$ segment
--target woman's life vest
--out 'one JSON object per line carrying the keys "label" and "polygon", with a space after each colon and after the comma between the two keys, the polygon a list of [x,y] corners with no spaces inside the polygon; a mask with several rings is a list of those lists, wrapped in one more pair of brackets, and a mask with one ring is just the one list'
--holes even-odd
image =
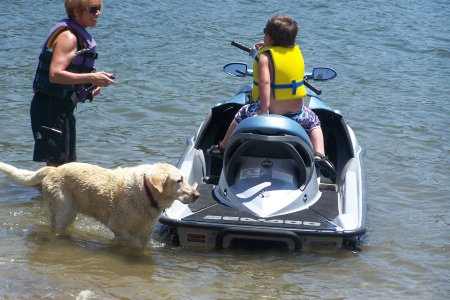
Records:
{"label": "woman's life vest", "polygon": [[50,32],[43,46],[42,51],[39,57],[39,61],[33,85],[34,92],[41,92],[48,95],[66,99],[70,99],[75,103],[80,102],[84,103],[88,95],[86,89],[93,84],[61,84],[51,83],[49,79],[49,72],[51,60],[53,55],[53,51],[50,47],[59,34],[65,30],[71,30],[77,37],[78,43],[77,50],[71,63],[66,70],[75,73],[89,73],[95,71],[94,66],[94,62],[98,55],[96,51],[97,45],[92,36],[79,24],[69,19],[62,19]]}
{"label": "woman's life vest", "polygon": [[302,98],[307,96],[306,88],[303,83],[304,73],[304,61],[299,47],[296,45],[293,47],[267,46],[262,48],[257,54],[253,63],[253,83],[252,96],[255,103],[259,98],[259,89],[258,85],[259,81],[259,73],[258,66],[259,58],[262,53],[269,52],[272,59],[274,74],[272,73],[271,84],[272,93],[276,101],[292,100]]}

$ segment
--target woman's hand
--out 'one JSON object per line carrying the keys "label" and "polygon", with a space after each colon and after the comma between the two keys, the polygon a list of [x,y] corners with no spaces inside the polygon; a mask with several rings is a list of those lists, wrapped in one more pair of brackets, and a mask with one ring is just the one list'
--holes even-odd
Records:
{"label": "woman's hand", "polygon": [[100,94],[102,87],[97,87],[93,90],[92,95],[94,97]]}
{"label": "woman's hand", "polygon": [[101,72],[91,73],[92,75],[93,73],[93,79],[92,83],[95,87],[95,88],[92,92],[92,96],[94,97],[100,94],[102,87],[108,87],[110,83],[111,84],[114,84],[114,80],[111,79],[115,76],[111,73],[107,73],[103,71],[99,71]]}
{"label": "woman's hand", "polygon": [[114,75],[111,73],[107,73],[103,71],[98,72],[92,73],[93,76],[92,83],[93,84],[99,87],[106,87],[111,84],[114,84],[114,80],[113,80],[110,78]]}

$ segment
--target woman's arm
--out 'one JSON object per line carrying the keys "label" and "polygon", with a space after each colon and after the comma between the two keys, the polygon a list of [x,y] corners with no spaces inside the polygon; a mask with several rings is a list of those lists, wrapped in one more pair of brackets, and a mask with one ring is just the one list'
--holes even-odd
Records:
{"label": "woman's arm", "polygon": [[61,84],[75,84],[90,83],[102,87],[114,83],[114,81],[110,78],[111,74],[102,71],[93,73],[73,73],[66,70],[72,61],[77,50],[77,38],[70,30],[66,30],[59,35],[51,46],[53,50],[53,57],[50,65],[49,78],[50,82]]}

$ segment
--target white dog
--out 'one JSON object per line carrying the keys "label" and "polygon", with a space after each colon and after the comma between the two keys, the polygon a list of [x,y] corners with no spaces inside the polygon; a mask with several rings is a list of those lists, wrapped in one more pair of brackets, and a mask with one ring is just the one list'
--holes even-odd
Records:
{"label": "white dog", "polygon": [[0,171],[4,172],[9,178],[17,183],[27,186],[34,186],[42,184],[42,192],[48,206],[50,227],[51,233],[62,233],[73,223],[79,213],[93,217],[101,222],[113,231],[117,237],[126,242],[137,245],[145,246],[149,240],[163,210],[169,208],[176,199],[185,204],[193,203],[200,197],[199,193],[187,183],[186,179],[179,169],[167,163],[162,163],[109,170],[93,165],[82,163],[70,163],[57,167],[44,167],[36,171],[22,170],[0,162]]}

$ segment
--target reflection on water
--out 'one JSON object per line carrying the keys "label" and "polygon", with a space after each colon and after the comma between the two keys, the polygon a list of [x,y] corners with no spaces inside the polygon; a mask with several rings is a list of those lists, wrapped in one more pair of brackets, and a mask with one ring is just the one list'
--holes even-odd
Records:
{"label": "reflection on water", "polygon": [[[169,236],[160,226],[147,250],[140,250],[117,243],[110,230],[93,219],[80,215],[68,233],[56,237],[49,234],[45,203],[39,191],[13,184],[0,173],[0,296],[7,299],[37,298],[54,299],[346,299],[374,298],[445,299],[450,293],[448,282],[450,265],[448,227],[450,223],[448,198],[450,188],[447,182],[449,163],[450,106],[443,96],[450,94],[447,79],[450,75],[449,29],[448,6],[445,1],[367,2],[333,2],[318,0],[312,5],[300,5],[271,0],[256,3],[249,0],[193,3],[179,0],[158,2],[137,0],[130,2],[104,1],[105,9],[96,28],[90,30],[99,44],[98,69],[116,74],[116,84],[107,88],[91,103],[80,104],[76,110],[78,160],[110,168],[163,161],[176,164],[185,147],[185,140],[196,131],[211,106],[230,97],[246,80],[228,77],[220,68],[228,62],[251,62],[247,54],[229,45],[233,39],[249,45],[261,39],[265,20],[277,11],[295,16],[301,27],[298,39],[308,71],[317,66],[333,67],[339,73],[336,79],[318,85],[326,102],[343,113],[359,140],[368,149],[365,160],[368,192],[368,234],[359,252],[341,250],[333,253],[309,251],[289,252],[279,245],[244,245],[227,250],[209,250],[172,247]],[[29,121],[29,104],[32,97],[31,86],[41,45],[51,26],[64,15],[62,3],[56,4],[52,1],[3,1],[0,13],[2,19],[0,61],[0,160],[21,168],[36,170],[43,165],[31,162],[33,144]],[[441,76],[429,76],[439,69]]]}

